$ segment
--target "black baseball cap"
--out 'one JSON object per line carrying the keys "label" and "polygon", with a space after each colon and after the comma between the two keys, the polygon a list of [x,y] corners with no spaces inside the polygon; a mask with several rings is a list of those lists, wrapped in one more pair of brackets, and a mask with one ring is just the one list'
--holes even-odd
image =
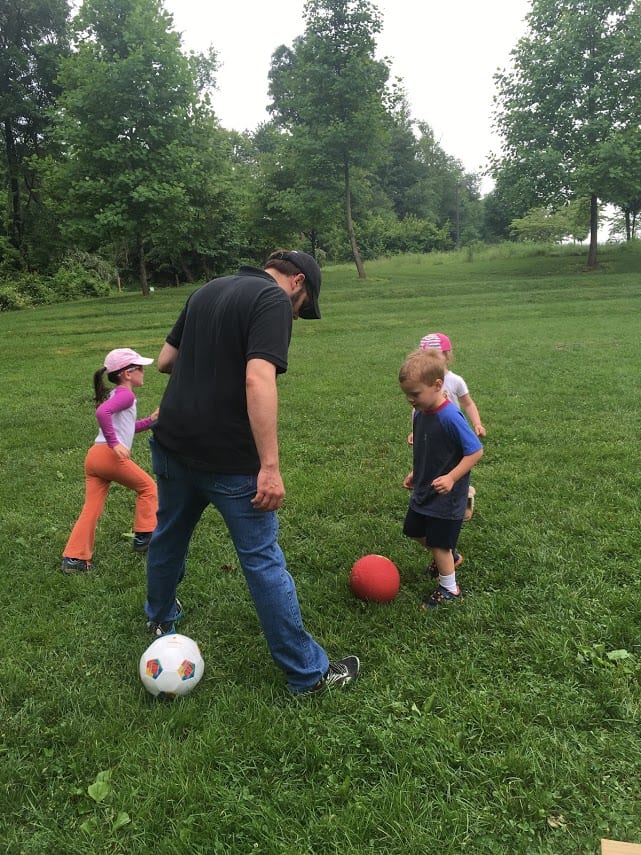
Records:
{"label": "black baseball cap", "polygon": [[309,299],[308,303],[299,312],[299,317],[305,319],[320,319],[319,296],[321,284],[321,270],[315,259],[309,254],[295,250],[274,253],[269,259],[277,258],[289,261],[303,273],[305,277]]}

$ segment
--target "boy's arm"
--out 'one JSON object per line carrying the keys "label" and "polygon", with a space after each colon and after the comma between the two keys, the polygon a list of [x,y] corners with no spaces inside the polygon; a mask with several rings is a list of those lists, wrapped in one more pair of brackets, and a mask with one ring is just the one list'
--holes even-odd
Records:
{"label": "boy's arm", "polygon": [[483,425],[476,405],[469,393],[458,397],[470,421],[477,436],[486,436],[486,430]]}
{"label": "boy's arm", "polygon": [[416,409],[412,407],[411,414],[411,423],[412,429],[408,435],[407,440],[408,444],[413,445],[413,426],[414,418],[416,413]]}
{"label": "boy's arm", "polygon": [[458,464],[448,473],[438,477],[432,482],[431,486],[439,493],[449,493],[456,482],[470,471],[483,455],[483,448],[469,455],[462,457]]}

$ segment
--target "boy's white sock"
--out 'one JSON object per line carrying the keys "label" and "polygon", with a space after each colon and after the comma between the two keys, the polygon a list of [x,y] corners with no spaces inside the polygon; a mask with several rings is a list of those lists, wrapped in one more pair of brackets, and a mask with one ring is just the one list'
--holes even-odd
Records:
{"label": "boy's white sock", "polygon": [[439,574],[439,584],[446,589],[452,593],[457,594],[458,588],[456,581],[456,570],[452,573],[444,576]]}

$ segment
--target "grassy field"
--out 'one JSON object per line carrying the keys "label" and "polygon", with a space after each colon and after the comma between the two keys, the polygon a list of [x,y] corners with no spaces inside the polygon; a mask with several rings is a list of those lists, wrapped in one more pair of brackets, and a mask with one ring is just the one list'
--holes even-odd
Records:
{"label": "grassy field", "polygon": [[[96,537],[96,573],[76,578],[58,573],[60,555],[83,498],[82,461],[96,431],[91,400],[91,375],[111,347],[128,346],[155,357],[188,292],[184,288],[157,292],[146,301],[136,294],[0,315],[0,350],[3,369],[0,416],[0,478],[3,627],[0,663],[0,842],[8,855],[111,853],[271,853],[526,854],[598,853],[601,837],[641,842],[641,543],[639,474],[641,254],[624,248],[602,250],[600,272],[584,273],[584,250],[416,256],[367,264],[368,281],[359,282],[352,267],[329,268],[324,277],[321,321],[295,323],[289,372],[280,380],[282,469],[288,493],[281,515],[281,541],[297,584],[306,624],[334,657],[356,652],[362,659],[362,677],[353,690],[304,701],[292,699],[267,653],[240,570],[221,522],[210,509],[196,533],[180,595],[187,612],[181,631],[199,641],[206,663],[205,677],[191,697],[160,704],[147,695],[137,677],[138,658],[149,642],[144,630],[144,559],[131,553],[132,494],[114,487]],[[424,333],[444,330],[453,340],[456,371],[465,377],[488,431],[485,456],[473,473],[478,509],[459,540],[465,561],[458,575],[467,599],[426,615],[418,606],[432,584],[422,576],[427,557],[400,533],[407,500],[401,481],[410,468],[410,409],[397,386],[397,368]],[[397,562],[402,591],[388,606],[367,605],[351,597],[346,581],[355,558],[377,551]],[[141,416],[157,406],[166,380],[151,368],[138,398]],[[149,467],[145,436],[137,438],[133,456]]]}

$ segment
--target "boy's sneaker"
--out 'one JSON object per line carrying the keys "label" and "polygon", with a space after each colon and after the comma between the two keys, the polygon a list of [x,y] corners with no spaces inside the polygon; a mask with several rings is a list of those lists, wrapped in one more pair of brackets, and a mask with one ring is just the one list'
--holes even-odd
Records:
{"label": "boy's sneaker", "polygon": [[159,638],[165,635],[177,633],[176,632],[175,624],[179,622],[184,616],[184,611],[180,602],[176,597],[175,604],[175,615],[171,620],[163,622],[155,622],[148,619],[146,626],[147,630],[157,638]]}
{"label": "boy's sneaker", "polygon": [[145,553],[148,549],[152,534],[152,532],[136,532],[133,537],[132,546],[134,552],[139,553]]}
{"label": "boy's sneaker", "polygon": [[63,557],[61,566],[61,570],[64,574],[69,575],[90,571],[95,569],[94,564],[87,560],[79,559],[75,558]]}
{"label": "boy's sneaker", "polygon": [[[438,578],[439,572],[435,561],[433,559],[428,566],[425,571],[427,575],[433,578]],[[463,562],[463,557],[458,551],[454,550],[453,552],[454,564],[455,569],[459,567]]]}
{"label": "boy's sneaker", "polygon": [[437,589],[433,592],[427,600],[422,603],[422,608],[425,610],[433,609],[441,605],[445,602],[453,600],[462,600],[463,598],[462,592],[459,585],[456,593],[450,591],[440,584]]}
{"label": "boy's sneaker", "polygon": [[310,695],[320,693],[331,687],[345,688],[355,681],[358,677],[360,670],[360,662],[357,656],[351,655],[335,662],[331,662],[327,671],[323,677],[313,686],[309,689],[299,694],[304,695]]}

